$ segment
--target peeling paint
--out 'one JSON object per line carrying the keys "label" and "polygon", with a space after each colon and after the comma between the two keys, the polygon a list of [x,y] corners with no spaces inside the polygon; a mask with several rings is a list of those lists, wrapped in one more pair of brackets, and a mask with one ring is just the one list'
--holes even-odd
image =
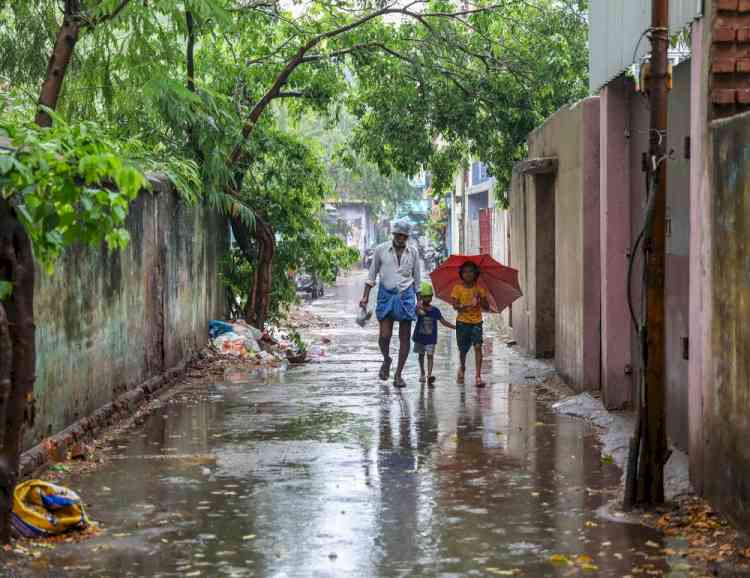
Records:
{"label": "peeling paint", "polygon": [[110,253],[104,245],[98,248],[73,247],[61,258],[52,276],[39,272],[39,285],[35,301],[37,329],[37,379],[35,389],[37,419],[33,429],[26,434],[25,447],[30,447],[100,409],[127,392],[185,361],[206,342],[208,320],[224,313],[223,292],[218,288],[219,262],[228,242],[228,231],[225,221],[206,207],[185,207],[169,189],[160,184],[154,194],[145,192],[132,204],[127,222],[132,241],[122,252]]}

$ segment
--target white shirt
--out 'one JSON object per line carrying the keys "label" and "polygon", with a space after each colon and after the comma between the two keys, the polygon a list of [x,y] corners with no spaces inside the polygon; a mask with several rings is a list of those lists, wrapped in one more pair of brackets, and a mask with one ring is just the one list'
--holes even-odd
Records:
{"label": "white shirt", "polygon": [[417,291],[420,286],[421,277],[418,248],[408,244],[404,249],[399,259],[392,241],[388,241],[375,248],[367,282],[371,286],[375,286],[378,275],[380,275],[380,284],[386,289],[391,290],[398,287],[400,293],[408,289],[413,285]]}

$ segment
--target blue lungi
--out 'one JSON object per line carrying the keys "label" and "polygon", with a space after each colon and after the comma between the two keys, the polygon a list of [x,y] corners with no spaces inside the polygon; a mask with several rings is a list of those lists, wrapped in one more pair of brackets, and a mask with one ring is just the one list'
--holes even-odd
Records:
{"label": "blue lungi", "polygon": [[400,293],[398,288],[390,289],[386,289],[380,284],[377,296],[376,316],[379,321],[387,319],[391,319],[395,321],[416,321],[416,292],[413,285],[408,289]]}

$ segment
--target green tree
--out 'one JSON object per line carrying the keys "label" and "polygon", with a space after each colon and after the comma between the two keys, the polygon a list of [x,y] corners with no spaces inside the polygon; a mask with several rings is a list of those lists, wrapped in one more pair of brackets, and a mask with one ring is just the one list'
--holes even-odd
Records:
{"label": "green tree", "polygon": [[87,122],[68,125],[59,118],[52,129],[40,129],[36,126],[0,123],[0,135],[9,139],[10,146],[0,150],[0,420],[0,542],[8,542],[12,493],[16,483],[23,428],[31,419],[36,360],[33,300],[35,266],[34,257],[50,271],[64,247],[77,243],[96,245],[105,242],[111,251],[123,247],[129,240],[124,224],[129,204],[146,184],[144,176],[127,157],[120,143],[110,141],[97,124]]}
{"label": "green tree", "polygon": [[351,147],[350,137],[356,125],[356,120],[345,110],[328,118],[318,113],[305,115],[298,124],[297,131],[306,138],[319,143],[328,172],[333,183],[334,199],[365,201],[380,219],[397,214],[404,205],[416,199],[417,194],[408,177],[402,173],[394,172],[386,174],[373,162]]}
{"label": "green tree", "polygon": [[525,155],[527,135],[558,108],[587,95],[587,49],[586,2],[560,2],[556,0],[541,0],[537,2],[505,2],[498,10],[474,12],[461,19],[461,23],[438,21],[429,29],[410,23],[399,28],[400,35],[406,39],[399,50],[388,50],[391,59],[374,58],[369,54],[358,55],[357,76],[359,89],[349,95],[348,107],[359,120],[352,140],[353,146],[386,170],[391,169],[409,173],[423,163],[433,172],[435,192],[447,191],[457,167],[471,157],[483,160],[498,179],[497,193],[504,202],[513,165]]}

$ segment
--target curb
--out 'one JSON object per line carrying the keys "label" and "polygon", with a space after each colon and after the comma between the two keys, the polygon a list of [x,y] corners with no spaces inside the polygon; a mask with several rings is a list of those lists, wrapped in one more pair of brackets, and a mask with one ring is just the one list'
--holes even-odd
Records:
{"label": "curb", "polygon": [[75,422],[60,432],[45,439],[37,445],[22,453],[20,463],[19,479],[26,479],[66,454],[75,444],[93,439],[106,429],[122,419],[132,415],[138,407],[153,398],[156,393],[171,386],[176,381],[185,375],[186,371],[202,355],[200,350],[191,355],[188,359],[159,375],[151,378],[98,409],[94,413]]}

